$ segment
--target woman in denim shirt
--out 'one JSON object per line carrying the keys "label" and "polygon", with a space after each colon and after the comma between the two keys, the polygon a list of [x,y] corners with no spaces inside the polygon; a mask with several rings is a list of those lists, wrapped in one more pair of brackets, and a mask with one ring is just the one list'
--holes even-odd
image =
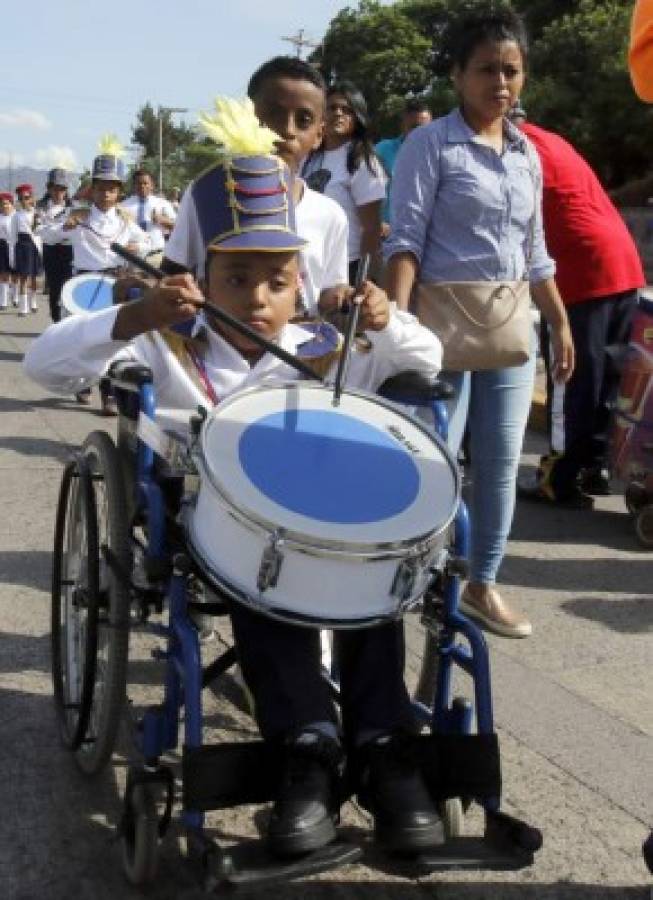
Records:
{"label": "woman in denim shirt", "polygon": [[[386,246],[388,295],[396,299],[400,308],[407,308],[415,282],[530,280],[531,295],[550,326],[555,356],[555,378],[567,381],[574,367],[574,351],[566,314],[554,281],[555,266],[545,250],[541,212],[541,173],[536,152],[505,116],[522,91],[527,47],[522,22],[510,11],[471,16],[448,34],[452,78],[460,100],[459,108],[408,135],[395,163],[391,203],[393,230]],[[450,413],[450,445],[457,452],[468,418],[470,431],[473,489],[471,504],[471,571],[460,608],[490,630],[507,637],[526,637],[532,633],[530,621],[507,606],[494,586],[512,521],[518,463],[531,400],[534,374],[534,353],[527,363],[511,368],[443,374],[457,389]]]}

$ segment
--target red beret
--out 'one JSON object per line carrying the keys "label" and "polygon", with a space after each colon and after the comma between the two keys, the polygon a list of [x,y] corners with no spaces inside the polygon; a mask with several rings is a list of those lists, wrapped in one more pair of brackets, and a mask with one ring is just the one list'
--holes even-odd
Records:
{"label": "red beret", "polygon": [[17,186],[15,190],[16,194],[20,195],[23,194],[33,194],[33,187],[29,184],[25,183]]}
{"label": "red beret", "polygon": [[0,195],[0,201],[6,201],[13,202],[13,196],[11,193],[7,192],[1,192]]}

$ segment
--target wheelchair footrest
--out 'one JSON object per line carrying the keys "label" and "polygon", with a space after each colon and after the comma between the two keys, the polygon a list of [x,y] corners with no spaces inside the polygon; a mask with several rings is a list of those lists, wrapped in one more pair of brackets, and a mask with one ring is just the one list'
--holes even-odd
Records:
{"label": "wheelchair footrest", "polygon": [[262,840],[245,842],[229,850],[221,850],[217,855],[209,854],[204,882],[206,890],[213,891],[254,885],[261,886],[311,876],[338,867],[356,862],[362,855],[361,847],[342,841],[338,841],[297,859],[282,860],[271,855]]}
{"label": "wheelchair footrest", "polygon": [[520,869],[533,865],[534,855],[542,846],[542,835],[539,830],[518,819],[501,812],[486,812],[486,834],[482,837],[463,836],[450,839],[442,846],[421,855],[416,862],[417,868],[424,872],[451,870],[477,869],[500,870],[507,871]]}
{"label": "wheelchair footrest", "polygon": [[[186,810],[205,811],[266,802],[275,798],[280,781],[284,760],[284,746],[260,741],[228,743],[183,749],[183,805]],[[414,738],[419,761],[430,792],[435,801],[457,796],[482,802],[499,799],[501,791],[499,747],[496,734],[483,735],[421,735]],[[347,789],[343,787],[343,800],[348,794]]]}

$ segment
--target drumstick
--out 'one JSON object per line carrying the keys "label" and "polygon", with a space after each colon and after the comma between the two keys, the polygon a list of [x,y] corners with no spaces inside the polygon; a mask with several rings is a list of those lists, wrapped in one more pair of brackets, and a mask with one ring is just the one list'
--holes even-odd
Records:
{"label": "drumstick", "polygon": [[[201,308],[207,313],[251,340],[259,346],[308,377],[319,382],[324,380],[311,369],[311,368],[295,356],[284,350],[226,312],[205,299]],[[159,281],[166,277],[166,273],[155,267],[139,256],[132,253],[122,246],[114,242],[110,245],[110,249],[119,256]]]}
{"label": "drumstick", "polygon": [[360,259],[357,271],[352,304],[349,313],[343,349],[340,357],[336,374],[332,406],[338,406],[346,378],[350,356],[359,316],[362,299],[361,292],[363,284],[366,279],[371,256],[367,254]]}

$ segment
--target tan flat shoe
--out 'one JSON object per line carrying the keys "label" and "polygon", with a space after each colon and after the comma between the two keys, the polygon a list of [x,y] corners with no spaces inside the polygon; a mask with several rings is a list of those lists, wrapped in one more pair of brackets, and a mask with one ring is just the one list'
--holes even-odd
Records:
{"label": "tan flat shoe", "polygon": [[496,589],[489,585],[476,585],[472,586],[468,584],[463,593],[459,605],[460,611],[488,630],[500,636],[512,638],[522,638],[529,637],[532,633],[532,626],[529,620],[524,616],[511,610]]}

